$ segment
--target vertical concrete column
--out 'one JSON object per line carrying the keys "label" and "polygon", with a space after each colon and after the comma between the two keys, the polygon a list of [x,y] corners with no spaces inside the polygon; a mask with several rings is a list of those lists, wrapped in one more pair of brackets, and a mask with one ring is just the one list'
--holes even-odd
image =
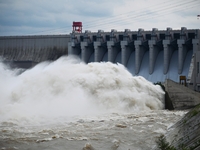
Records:
{"label": "vertical concrete column", "polygon": [[97,42],[99,41],[95,42],[94,43],[94,61],[96,62],[100,62],[101,60],[101,56],[100,55],[101,51],[100,46],[101,46],[101,42]]}
{"label": "vertical concrete column", "polygon": [[122,56],[121,57],[122,63],[125,67],[126,66],[130,55],[131,55],[131,50],[129,46],[128,48],[128,41],[121,41],[120,45],[121,43]]}
{"label": "vertical concrete column", "polygon": [[153,73],[156,60],[157,56],[158,56],[159,50],[157,46],[156,45],[156,40],[150,40],[148,41],[149,47],[149,53],[150,51],[149,58],[149,74],[152,74]]}
{"label": "vertical concrete column", "polygon": [[173,53],[172,48],[170,45],[170,40],[163,40],[164,55],[164,72],[162,73],[167,74],[169,67],[170,63],[170,59],[172,55],[172,51]]}
{"label": "vertical concrete column", "polygon": [[74,42],[69,42],[68,45],[68,55],[77,55],[77,56],[81,53],[81,49],[78,47],[76,47]]}
{"label": "vertical concrete column", "polygon": [[114,62],[117,54],[117,50],[115,46],[113,45],[115,44],[114,41],[107,41],[108,55],[108,61],[115,63]]}
{"label": "vertical concrete column", "polygon": [[98,41],[96,42],[94,42],[94,60],[95,62],[99,62],[102,61],[104,55],[106,51],[106,49],[102,47],[102,43]]}
{"label": "vertical concrete column", "polygon": [[93,52],[93,49],[92,48],[88,46],[88,42],[81,42],[81,47],[82,59],[81,57],[82,61],[85,61],[83,62],[88,63],[89,59]]}
{"label": "vertical concrete column", "polygon": [[180,39],[177,41],[178,45],[178,73],[181,74],[183,69],[184,61],[187,53],[187,49],[185,45],[183,44],[185,44],[185,40],[184,39]]}
{"label": "vertical concrete column", "polygon": [[198,39],[193,39],[192,42],[193,46],[194,62],[193,75],[194,73],[193,82],[193,89],[199,91],[200,91],[200,60],[199,62],[200,58],[200,47],[199,43],[200,45],[200,40]]}
{"label": "vertical concrete column", "polygon": [[135,48],[135,74],[138,74],[139,73],[142,60],[143,56],[145,52],[145,49],[142,45],[142,41],[138,40],[134,42]]}
{"label": "vertical concrete column", "polygon": [[88,60],[87,57],[87,49],[88,43],[86,42],[81,42],[81,52],[82,56],[81,54],[81,60],[85,62],[86,64]]}

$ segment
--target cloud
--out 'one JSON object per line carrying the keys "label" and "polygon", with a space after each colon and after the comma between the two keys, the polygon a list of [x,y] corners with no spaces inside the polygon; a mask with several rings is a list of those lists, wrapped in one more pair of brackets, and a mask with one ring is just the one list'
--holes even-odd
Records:
{"label": "cloud", "polygon": [[61,0],[57,1],[49,0],[34,1],[28,0],[18,0],[16,1],[10,0],[0,1],[0,35],[11,35],[18,34],[16,35],[31,34],[45,34],[70,33],[72,29],[72,21],[83,21],[83,30],[90,30],[95,32],[99,29],[103,29],[105,31],[109,31],[114,28],[122,32],[126,27],[132,30],[136,30],[139,28],[150,29],[156,27],[160,29],[166,29],[166,27],[179,27],[186,26],[189,28],[199,28],[199,22],[196,18],[200,5],[200,1],[187,1],[177,0],[173,1],[163,0],[123,0],[119,1],[113,0],[75,0]]}

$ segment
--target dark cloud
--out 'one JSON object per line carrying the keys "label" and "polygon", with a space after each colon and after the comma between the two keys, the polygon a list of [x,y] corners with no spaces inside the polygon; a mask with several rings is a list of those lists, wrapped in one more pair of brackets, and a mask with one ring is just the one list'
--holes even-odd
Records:
{"label": "dark cloud", "polygon": [[100,4],[99,1],[81,1],[63,0],[55,1],[51,0],[33,1],[23,0],[13,1],[9,0],[7,1],[1,1],[0,6],[0,24],[1,28],[8,27],[12,28],[13,27],[23,27],[21,26],[40,28],[38,27],[57,28],[71,26],[72,21],[77,20],[85,20],[84,18],[98,17],[102,17],[109,16],[112,14],[112,9],[113,8],[108,5],[105,6],[106,1],[102,1]]}
{"label": "dark cloud", "polygon": [[[42,0],[38,1],[28,0],[0,0],[0,35],[24,34],[35,33],[48,34],[62,32],[62,33],[71,32],[72,27],[71,26],[73,21],[82,21],[83,23],[84,29],[94,30],[101,29],[105,30],[110,31],[111,28],[117,28],[121,29],[128,28],[132,29],[134,27],[142,26],[150,28],[157,26],[165,27],[169,25],[165,25],[162,19],[157,17],[160,12],[155,10],[148,7],[151,1],[151,5],[159,3],[161,4],[163,3],[157,0],[153,1],[149,0],[142,0],[139,2],[135,0],[123,0],[119,1],[113,0],[75,0],[61,0],[57,1],[51,0]],[[177,20],[175,17],[184,15],[180,13],[178,13],[175,15],[169,15],[165,16],[166,20],[169,19],[173,21],[174,26],[179,26],[183,20]],[[191,17],[194,11],[183,11],[185,17],[186,15]],[[138,13],[140,15],[144,13],[150,14],[155,18],[150,20],[147,14],[141,17],[138,17]],[[198,23],[193,23],[187,24],[192,27]],[[137,14],[135,14],[133,10],[138,9]],[[124,15],[124,13],[131,11],[132,12]],[[164,2],[168,0],[166,0],[160,0]],[[195,13],[196,13],[198,9],[196,9]],[[152,21],[156,20],[157,22]]]}

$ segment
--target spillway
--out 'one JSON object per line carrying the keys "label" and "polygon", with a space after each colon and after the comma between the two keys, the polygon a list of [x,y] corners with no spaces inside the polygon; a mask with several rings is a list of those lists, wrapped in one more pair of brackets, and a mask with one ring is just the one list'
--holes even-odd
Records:
{"label": "spillway", "polygon": [[137,31],[131,31],[126,29],[124,32],[118,32],[115,30],[111,30],[111,32],[104,32],[100,30],[96,33],[92,33],[87,31],[84,33],[71,33],[71,39],[68,46],[69,55],[79,55],[77,51],[84,54],[80,57],[83,61],[87,63],[94,62],[107,62],[118,63],[123,64],[132,75],[137,76],[142,76],[148,80],[152,82],[163,82],[167,79],[170,79],[176,82],[179,82],[179,76],[185,76],[189,80],[193,82],[199,81],[196,76],[199,76],[199,72],[195,73],[199,68],[195,68],[194,57],[197,64],[199,62],[200,57],[199,38],[199,30],[189,30],[183,26],[180,30],[172,30],[171,28],[167,28],[167,30],[159,30],[153,27],[152,31],[144,31],[142,28]]}

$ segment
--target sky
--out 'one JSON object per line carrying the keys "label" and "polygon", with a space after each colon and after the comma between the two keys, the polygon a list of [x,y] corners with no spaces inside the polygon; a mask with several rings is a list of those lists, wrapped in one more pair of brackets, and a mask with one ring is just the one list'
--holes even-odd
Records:
{"label": "sky", "polygon": [[181,29],[181,27],[185,27],[188,29],[200,29],[200,16],[198,20],[197,15],[200,15],[200,0],[130,0],[0,0],[0,36],[29,35],[46,35],[69,34],[72,32],[72,21],[82,22],[83,26],[83,32],[88,29],[92,32],[96,32],[100,29],[106,32],[110,32],[112,28],[123,32],[126,28],[136,32],[139,28],[146,30],[152,30],[152,28],[158,28],[158,30],[166,30],[167,26],[173,29]]}

